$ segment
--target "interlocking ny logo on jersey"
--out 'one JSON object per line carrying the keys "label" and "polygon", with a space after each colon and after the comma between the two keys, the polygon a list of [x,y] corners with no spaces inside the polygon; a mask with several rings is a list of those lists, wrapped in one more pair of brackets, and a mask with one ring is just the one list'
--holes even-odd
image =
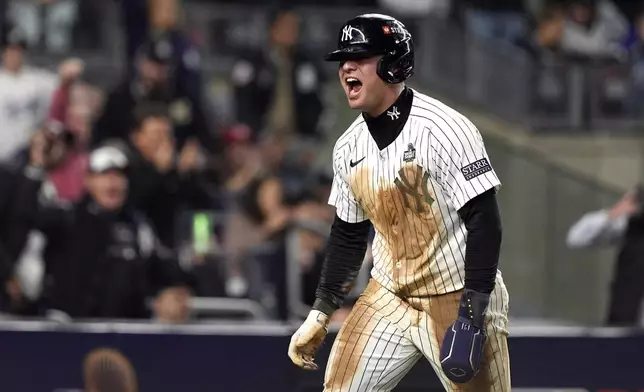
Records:
{"label": "interlocking ny logo on jersey", "polygon": [[432,205],[434,201],[428,188],[429,173],[425,171],[421,166],[417,165],[410,170],[403,168],[399,170],[398,174],[400,178],[396,178],[394,182],[403,195],[403,201],[405,208],[410,208],[410,200],[412,198],[416,213],[422,213],[427,211],[427,207]]}
{"label": "interlocking ny logo on jersey", "polygon": [[387,115],[389,116],[391,120],[398,119],[400,115],[400,114],[397,107],[395,106],[394,106],[391,111],[387,111]]}

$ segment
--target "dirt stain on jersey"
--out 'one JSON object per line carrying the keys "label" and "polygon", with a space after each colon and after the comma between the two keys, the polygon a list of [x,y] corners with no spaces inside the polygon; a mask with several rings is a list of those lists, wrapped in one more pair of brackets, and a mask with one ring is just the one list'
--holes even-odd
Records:
{"label": "dirt stain on jersey", "polygon": [[350,186],[354,195],[369,217],[376,230],[382,238],[380,244],[375,243],[374,247],[381,247],[391,261],[387,269],[393,276],[398,285],[399,294],[403,296],[427,296],[433,281],[430,270],[429,260],[447,237],[441,214],[436,202],[436,198],[430,183],[429,174],[420,166],[414,163],[404,164],[397,174],[395,180],[381,177],[377,180],[369,168],[363,168],[351,177]]}

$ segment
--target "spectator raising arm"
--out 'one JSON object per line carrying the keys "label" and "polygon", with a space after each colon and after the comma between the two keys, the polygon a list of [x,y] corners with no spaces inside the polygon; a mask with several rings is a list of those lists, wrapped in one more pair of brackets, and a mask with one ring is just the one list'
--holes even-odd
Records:
{"label": "spectator raising arm", "polygon": [[604,245],[614,245],[621,239],[627,228],[629,219],[640,207],[637,201],[637,194],[634,190],[623,196],[623,198],[610,209],[590,212],[586,214],[570,228],[567,238],[567,245],[571,248],[583,248]]}

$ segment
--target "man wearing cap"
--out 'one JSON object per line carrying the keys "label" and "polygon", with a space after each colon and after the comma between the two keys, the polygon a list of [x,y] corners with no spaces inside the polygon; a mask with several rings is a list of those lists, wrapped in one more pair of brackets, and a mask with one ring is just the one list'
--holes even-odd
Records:
{"label": "man wearing cap", "polygon": [[316,137],[324,135],[323,114],[324,106],[321,95],[325,77],[320,65],[299,46],[300,17],[295,11],[288,9],[281,9],[271,15],[270,40],[264,51],[245,50],[236,61],[232,69],[231,79],[234,88],[235,108],[237,121],[248,125],[255,133],[297,135],[304,137]]}
{"label": "man wearing cap", "polygon": [[164,110],[172,120],[177,150],[182,149],[187,140],[194,139],[199,141],[201,146],[211,151],[216,148],[202,107],[201,98],[190,93],[188,87],[175,77],[176,64],[173,44],[167,35],[162,35],[145,42],[136,52],[135,65],[135,72],[132,78],[127,78],[108,96],[103,113],[95,125],[92,136],[94,147],[109,139],[116,138],[126,141],[138,112],[148,110],[152,107]]}
{"label": "man wearing cap", "polygon": [[123,152],[110,145],[92,151],[85,180],[87,195],[82,201],[67,208],[44,204],[37,199],[48,157],[47,148],[32,148],[30,164],[25,170],[26,181],[19,191],[21,204],[18,208],[20,217],[44,234],[47,240],[44,257],[46,265],[43,292],[39,311],[45,314],[61,314],[73,318],[138,318],[150,316],[145,304],[146,297],[157,296],[154,306],[157,317],[165,321],[181,321],[187,316],[188,291],[183,287],[184,275],[173,255],[159,244],[153,231],[141,216],[126,205],[128,182],[126,174],[128,160]]}

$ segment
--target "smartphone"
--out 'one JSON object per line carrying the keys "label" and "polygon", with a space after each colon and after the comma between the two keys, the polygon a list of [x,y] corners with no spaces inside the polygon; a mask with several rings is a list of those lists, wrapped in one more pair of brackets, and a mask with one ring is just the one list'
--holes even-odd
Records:
{"label": "smartphone", "polygon": [[192,243],[195,254],[200,255],[206,255],[212,253],[213,225],[213,218],[211,214],[202,212],[198,212],[193,215],[192,224]]}

